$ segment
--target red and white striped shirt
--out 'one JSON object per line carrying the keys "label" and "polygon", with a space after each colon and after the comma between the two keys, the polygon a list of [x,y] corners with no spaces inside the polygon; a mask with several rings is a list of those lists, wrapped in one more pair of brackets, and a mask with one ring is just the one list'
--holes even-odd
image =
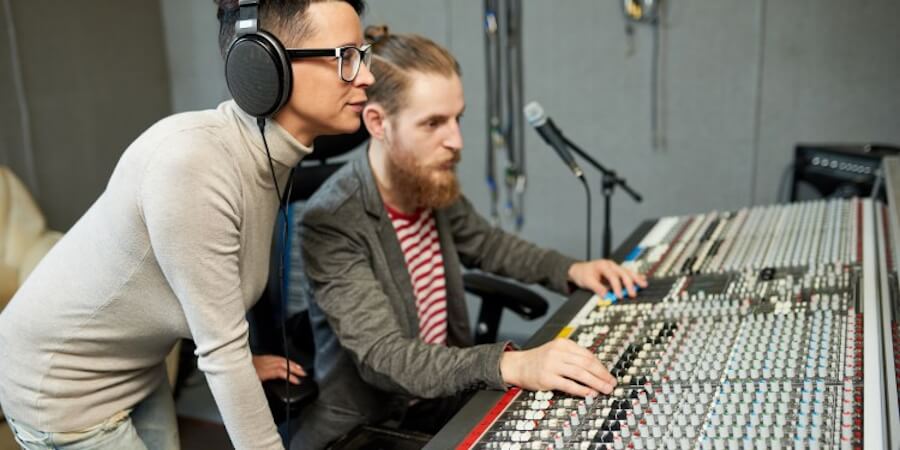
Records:
{"label": "red and white striped shirt", "polygon": [[395,230],[402,249],[416,298],[416,306],[419,322],[419,336],[425,343],[445,345],[447,338],[447,308],[444,266],[436,224],[431,210],[420,210],[413,214],[405,214],[387,206],[386,208]]}

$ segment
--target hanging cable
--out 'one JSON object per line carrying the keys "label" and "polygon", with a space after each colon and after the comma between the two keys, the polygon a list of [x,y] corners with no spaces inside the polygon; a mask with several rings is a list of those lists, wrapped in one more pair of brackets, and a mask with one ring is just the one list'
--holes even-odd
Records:
{"label": "hanging cable", "polygon": [[[290,393],[290,361],[287,334],[287,318],[288,312],[285,279],[285,260],[288,256],[287,239],[289,224],[289,217],[287,211],[287,206],[292,191],[294,168],[289,173],[286,193],[282,195],[275,172],[265,133],[266,118],[258,118],[257,122],[262,138],[272,179],[278,199],[278,207],[282,222],[280,237],[281,251],[279,256],[278,273],[278,288],[280,303],[281,327],[281,336],[287,373],[285,379],[285,392]],[[286,433],[289,440],[291,435],[291,418],[290,401],[285,401]]]}
{"label": "hanging cable", "polygon": [[[486,179],[490,193],[492,223],[502,227],[503,217],[509,217],[516,231],[520,231],[524,223],[524,193],[526,187],[524,141],[524,123],[521,113],[523,100],[521,18],[522,0],[484,0],[484,9],[487,103],[487,136]],[[499,206],[500,189],[496,173],[500,170],[496,160],[499,154],[503,154],[507,162],[502,172],[505,191],[502,212]]]}
{"label": "hanging cable", "polygon": [[664,13],[664,2],[660,0],[622,0],[623,10],[626,21],[625,27],[627,43],[627,55],[631,56],[634,51],[634,33],[636,24],[646,24],[651,27],[652,35],[652,46],[650,82],[650,133],[652,149],[661,149],[665,147],[665,137],[663,123],[664,116],[661,106],[664,101],[663,93],[664,89],[660,75],[663,55],[662,48],[662,17]]}
{"label": "hanging cable", "polygon": [[504,146],[500,123],[499,109],[500,101],[500,88],[498,54],[499,50],[497,10],[498,0],[484,0],[484,33],[487,96],[486,94],[487,131],[486,162],[486,182],[488,186],[490,198],[490,213],[492,224],[496,226],[502,226],[499,209],[499,189],[496,174],[496,151]]}
{"label": "hanging cable", "polygon": [[522,55],[522,0],[508,0],[507,55],[509,94],[508,100],[509,124],[510,128],[508,132],[511,150],[513,156],[512,163],[515,173],[514,183],[512,187],[513,195],[512,208],[515,230],[520,232],[524,224],[524,196],[526,185],[526,174],[524,140],[524,115],[522,114],[524,98],[522,76],[523,72]]}
{"label": "hanging cable", "polygon": [[589,184],[584,176],[580,176],[579,179],[581,181],[585,191],[586,199],[586,257],[585,261],[591,261],[592,257],[592,205],[591,192]]}

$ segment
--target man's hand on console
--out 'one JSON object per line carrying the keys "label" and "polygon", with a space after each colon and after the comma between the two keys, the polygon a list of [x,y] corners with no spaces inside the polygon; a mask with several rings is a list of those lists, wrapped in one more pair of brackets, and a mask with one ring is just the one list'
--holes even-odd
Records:
{"label": "man's hand on console", "polygon": [[[284,379],[288,378],[288,369],[287,360],[284,356],[270,355],[253,355],[252,360],[253,364],[261,383],[269,380]],[[306,376],[306,373],[300,365],[294,361],[290,361],[290,376],[289,381],[293,384],[300,384],[299,377]]]}
{"label": "man's hand on console", "polygon": [[593,292],[602,298],[607,294],[609,287],[617,298],[624,298],[623,286],[629,297],[635,297],[637,293],[637,286],[643,288],[647,286],[647,281],[644,276],[633,271],[622,267],[610,260],[602,259],[576,263],[569,267],[568,274],[569,280],[579,287]]}
{"label": "man's hand on console", "polygon": [[557,390],[579,397],[596,396],[598,392],[605,394],[611,393],[616,384],[616,380],[602,363],[588,350],[567,339],[557,339],[530,350],[504,352],[501,357],[500,368],[504,382],[534,391]]}

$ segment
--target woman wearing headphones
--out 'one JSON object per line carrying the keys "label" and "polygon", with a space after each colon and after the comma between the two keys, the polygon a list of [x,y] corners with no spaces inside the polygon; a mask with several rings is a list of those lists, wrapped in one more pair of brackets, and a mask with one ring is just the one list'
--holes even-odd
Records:
{"label": "woman wearing headphones", "polygon": [[234,446],[239,449],[278,449],[282,446],[251,360],[245,313],[261,295],[267,280],[271,239],[279,203],[291,170],[310,151],[315,136],[356,131],[367,88],[374,80],[365,63],[368,57],[360,27],[361,0],[277,0],[254,2],[220,1],[221,43],[227,51],[226,76],[234,100],[222,103],[217,109],[173,115],[151,126],[126,149],[99,198],[43,260],[0,315],[0,403],[20,445],[27,449],[178,449],[178,441],[173,404],[163,359],[179,338],[191,338],[197,343],[198,366],[205,374]]}

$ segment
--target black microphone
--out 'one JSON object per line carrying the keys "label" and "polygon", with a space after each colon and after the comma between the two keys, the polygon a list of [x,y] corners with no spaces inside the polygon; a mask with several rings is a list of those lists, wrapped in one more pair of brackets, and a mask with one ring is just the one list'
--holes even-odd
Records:
{"label": "black microphone", "polygon": [[570,169],[576,177],[583,178],[583,171],[575,161],[566,144],[561,132],[555,125],[552,120],[548,118],[540,104],[536,101],[532,101],[524,107],[524,114],[527,121],[532,125],[547,144],[553,148],[563,161]]}

